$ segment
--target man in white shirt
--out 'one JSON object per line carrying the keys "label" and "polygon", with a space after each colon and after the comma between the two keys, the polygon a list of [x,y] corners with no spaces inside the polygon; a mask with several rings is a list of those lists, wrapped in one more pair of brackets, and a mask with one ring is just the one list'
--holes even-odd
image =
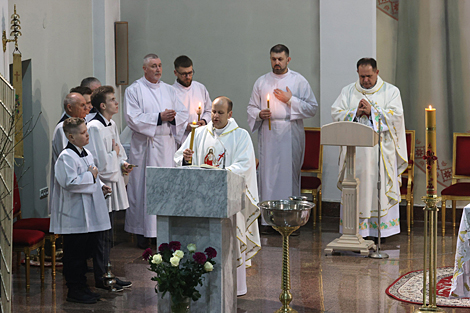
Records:
{"label": "man in white shirt", "polygon": [[174,72],[176,79],[173,85],[176,91],[178,96],[187,109],[189,114],[184,133],[181,143],[185,141],[186,138],[191,131],[191,127],[190,125],[194,120],[200,126],[205,126],[211,117],[211,100],[208,92],[205,86],[198,82],[193,80],[193,76],[195,72],[192,61],[189,57],[182,55],[175,59],[174,64],[175,69]]}
{"label": "man in white shirt", "polygon": [[[300,196],[300,174],[304,156],[305,144],[305,135],[303,123],[303,119],[310,118],[315,115],[318,105],[312,90],[307,80],[300,74],[289,69],[288,65],[291,60],[288,49],[285,45],[277,44],[271,48],[270,55],[272,71],[262,76],[255,82],[247,110],[248,114],[248,123],[252,132],[258,131],[259,177],[260,201],[287,199],[291,196]],[[272,228],[262,221],[261,233],[273,232]],[[269,95],[269,108],[267,101]]]}
{"label": "man in white shirt", "polygon": [[[96,89],[101,86],[101,82],[95,77],[86,77],[88,78],[84,78],[81,82],[80,87],[85,87],[89,88],[92,92]],[[87,123],[88,122],[91,121],[96,114],[96,110],[92,107],[90,111],[87,115],[85,119]],[[91,92],[90,94],[90,104],[91,102]],[[86,99],[87,101],[88,103],[88,99]]]}
{"label": "man in white shirt", "polygon": [[177,96],[173,87],[161,81],[162,69],[162,62],[156,54],[148,54],[144,59],[143,66],[144,76],[136,81],[126,89],[124,110],[127,123],[132,132],[131,146],[129,156],[130,163],[137,166],[129,176],[129,182],[127,187],[129,203],[129,207],[126,212],[125,231],[136,234],[138,239],[137,246],[144,249],[149,246],[149,238],[156,238],[156,215],[147,215],[145,184],[146,166],[169,167],[174,167],[173,156],[177,149],[176,141],[181,139],[187,122],[188,114],[186,109]]}

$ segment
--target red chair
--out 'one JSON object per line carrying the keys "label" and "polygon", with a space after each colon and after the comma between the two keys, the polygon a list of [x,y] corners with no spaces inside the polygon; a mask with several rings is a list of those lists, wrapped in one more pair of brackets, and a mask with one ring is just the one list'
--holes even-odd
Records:
{"label": "red chair", "polygon": [[18,253],[18,264],[20,264],[21,251],[25,254],[26,287],[28,291],[30,288],[30,253],[34,250],[39,249],[40,262],[40,266],[41,284],[44,284],[44,251],[45,235],[43,232],[35,230],[13,229],[13,251]]}
{"label": "red chair", "polygon": [[402,184],[400,188],[401,196],[401,200],[406,200],[407,204],[407,216],[408,236],[411,232],[411,225],[413,225],[413,219],[414,197],[413,193],[414,183],[414,162],[415,140],[415,130],[406,130],[406,139],[408,159],[408,166],[406,170],[401,174],[402,180]]}
{"label": "red chair", "polygon": [[446,200],[452,200],[452,207],[453,229],[455,233],[456,221],[456,201],[464,200],[465,201],[470,201],[470,182],[458,182],[461,180],[466,179],[470,179],[470,163],[468,160],[468,156],[470,152],[470,133],[453,133],[453,153],[452,176],[452,184],[441,191],[442,204],[441,208],[442,216],[442,234],[445,235],[445,220]]}
{"label": "red chair", "polygon": [[[309,176],[305,175],[301,175],[301,193],[306,194],[312,194],[314,204],[316,204],[313,209],[313,225],[316,226],[316,216],[317,208],[318,206],[319,220],[321,223],[321,204],[322,200],[321,191],[322,165],[323,147],[320,143],[321,128],[315,127],[316,128],[305,127],[305,149],[304,162],[302,166],[301,173],[309,173]],[[311,176],[311,173],[315,173],[317,176]]]}
{"label": "red chair", "polygon": [[40,231],[44,233],[45,239],[51,242],[52,249],[51,253],[52,271],[52,278],[55,279],[56,271],[56,241],[60,236],[60,235],[49,232],[50,222],[50,218],[29,218],[21,219],[21,204],[16,175],[14,177],[14,183],[15,187],[14,194],[14,212],[14,216],[17,217],[17,221],[13,225],[13,229],[22,229]]}

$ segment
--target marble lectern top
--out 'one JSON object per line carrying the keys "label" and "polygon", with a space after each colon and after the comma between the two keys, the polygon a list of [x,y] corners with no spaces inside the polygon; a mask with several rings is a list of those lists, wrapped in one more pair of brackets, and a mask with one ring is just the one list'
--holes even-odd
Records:
{"label": "marble lectern top", "polygon": [[186,167],[168,168],[154,167],[148,166],[146,174],[147,213],[152,215],[165,216],[194,217],[229,218],[244,208],[245,200],[245,178],[228,170],[209,169],[205,169],[194,167]]}

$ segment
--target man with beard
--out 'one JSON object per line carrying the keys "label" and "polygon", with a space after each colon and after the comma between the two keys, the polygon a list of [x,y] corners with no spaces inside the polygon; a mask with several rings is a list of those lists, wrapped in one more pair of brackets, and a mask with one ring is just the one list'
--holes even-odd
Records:
{"label": "man with beard", "polygon": [[[196,81],[193,81],[194,70],[192,61],[189,57],[182,55],[175,59],[174,64],[175,69],[174,72],[176,79],[173,85],[181,102],[184,104],[188,111],[189,115],[185,127],[185,131],[180,143],[185,141],[186,138],[191,131],[191,127],[190,125],[193,121],[197,122],[198,126],[205,126],[211,117],[211,100],[208,92],[204,85]],[[200,120],[198,120],[198,114],[200,114]]]}
{"label": "man with beard", "polygon": [[[289,50],[285,45],[279,44],[271,48],[270,55],[272,71],[262,76],[255,82],[247,110],[248,114],[248,123],[252,132],[258,131],[259,171],[259,179],[260,201],[286,199],[290,196],[300,196],[300,174],[304,156],[305,144],[305,137],[303,119],[313,117],[318,107],[315,97],[307,80],[297,72],[287,69],[290,61]],[[262,219],[261,233],[266,233],[272,231]],[[267,107],[267,99],[268,95],[270,107]]]}

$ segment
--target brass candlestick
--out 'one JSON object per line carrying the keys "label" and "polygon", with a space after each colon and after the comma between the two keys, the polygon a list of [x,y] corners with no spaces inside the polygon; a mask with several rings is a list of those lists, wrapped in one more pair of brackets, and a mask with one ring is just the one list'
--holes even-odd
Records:
{"label": "brass candlestick", "polygon": [[306,197],[290,197],[290,200],[265,201],[258,204],[258,206],[261,210],[264,220],[283,236],[283,251],[282,284],[281,282],[282,291],[279,297],[282,307],[274,313],[296,313],[298,312],[289,306],[293,298],[292,294],[290,292],[290,272],[289,249],[289,236],[296,230],[305,225],[309,218],[311,210],[311,208],[316,204],[306,201]]}

